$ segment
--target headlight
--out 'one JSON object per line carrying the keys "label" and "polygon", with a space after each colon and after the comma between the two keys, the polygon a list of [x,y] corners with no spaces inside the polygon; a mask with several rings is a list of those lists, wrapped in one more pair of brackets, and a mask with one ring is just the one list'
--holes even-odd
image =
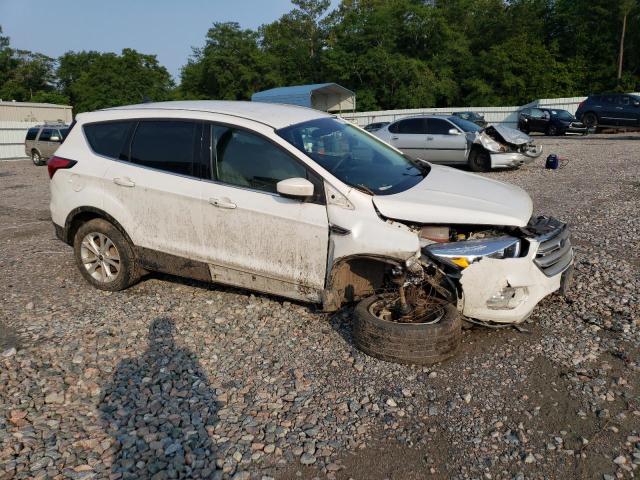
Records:
{"label": "headlight", "polygon": [[496,141],[492,138],[485,134],[480,136],[481,143],[483,147],[492,152],[506,152],[507,150],[506,146]]}
{"label": "headlight", "polygon": [[429,254],[455,266],[465,268],[475,261],[482,257],[499,258],[513,258],[519,256],[521,249],[521,241],[515,237],[505,236],[495,238],[464,241],[442,244],[435,244],[427,246],[426,250]]}

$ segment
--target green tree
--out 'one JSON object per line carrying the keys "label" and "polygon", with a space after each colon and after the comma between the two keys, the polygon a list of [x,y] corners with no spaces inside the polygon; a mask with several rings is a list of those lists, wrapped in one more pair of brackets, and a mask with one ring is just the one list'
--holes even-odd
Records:
{"label": "green tree", "polygon": [[192,56],[181,71],[181,95],[187,97],[232,100],[249,99],[252,93],[276,84],[263,51],[258,46],[258,33],[251,30],[242,30],[238,23],[231,22],[227,23],[215,23],[208,32],[205,46],[200,49],[195,49]]}
{"label": "green tree", "polygon": [[323,49],[326,43],[326,26],[322,20],[330,5],[330,0],[292,0],[295,8],[275,22],[262,26],[260,30],[262,48],[267,56],[267,60],[274,70],[280,83],[294,84],[315,83],[322,81],[324,76],[321,61]]}
{"label": "green tree", "polygon": [[146,55],[131,49],[123,49],[120,55],[113,53],[81,52],[77,53],[68,52],[60,58],[59,74],[62,87],[72,100],[75,113],[122,105],[143,102],[147,100],[160,101],[170,98],[174,83],[165,67],[159,64],[155,55]]}

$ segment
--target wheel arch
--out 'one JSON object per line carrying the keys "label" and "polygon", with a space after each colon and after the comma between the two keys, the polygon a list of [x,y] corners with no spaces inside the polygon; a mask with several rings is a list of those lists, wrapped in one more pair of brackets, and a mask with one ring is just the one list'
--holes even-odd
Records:
{"label": "wheel arch", "polygon": [[326,287],[322,296],[323,310],[328,311],[334,311],[338,309],[345,303],[349,303],[363,298],[374,293],[383,286],[386,274],[389,269],[403,264],[400,260],[387,257],[364,255],[354,255],[338,259],[332,266],[327,278]]}
{"label": "wheel arch", "polygon": [[68,214],[65,223],[63,236],[62,240],[67,244],[72,245],[76,233],[82,224],[96,218],[101,218],[113,224],[123,235],[133,248],[134,245],[129,235],[119,222],[112,216],[106,212],[96,207],[88,206],[82,206],[74,209]]}

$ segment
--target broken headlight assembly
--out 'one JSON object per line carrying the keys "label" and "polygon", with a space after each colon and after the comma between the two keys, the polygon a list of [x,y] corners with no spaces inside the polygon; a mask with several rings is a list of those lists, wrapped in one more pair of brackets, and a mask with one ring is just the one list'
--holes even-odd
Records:
{"label": "broken headlight assembly", "polygon": [[431,256],[440,260],[445,263],[455,267],[464,269],[474,262],[484,257],[501,259],[506,258],[514,258],[519,256],[521,252],[521,243],[520,239],[509,236],[502,236],[502,237],[482,239],[445,243],[432,244],[425,247],[426,252]]}

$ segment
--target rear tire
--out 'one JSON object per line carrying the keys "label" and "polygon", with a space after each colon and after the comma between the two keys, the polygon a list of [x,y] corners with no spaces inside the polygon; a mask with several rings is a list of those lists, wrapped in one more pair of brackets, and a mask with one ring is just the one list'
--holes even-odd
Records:
{"label": "rear tire", "polygon": [[491,168],[491,162],[490,155],[485,149],[475,148],[470,151],[468,162],[469,169],[475,172],[488,172]]}
{"label": "rear tire", "polygon": [[357,305],[354,314],[353,338],[357,348],[366,354],[382,360],[404,364],[429,365],[440,362],[455,355],[460,343],[461,333],[461,319],[455,307],[445,301],[434,298],[443,310],[442,318],[436,323],[399,323],[394,321],[382,319],[370,312],[373,304],[381,299],[383,295],[374,295],[363,300]]}
{"label": "rear tire", "polygon": [[583,119],[582,120],[588,129],[593,129],[596,133],[598,130],[598,119],[596,114],[592,112],[588,112],[583,115]]}
{"label": "rear tire", "polygon": [[85,223],[78,228],[74,238],[74,254],[78,268],[86,281],[97,289],[109,291],[117,291],[125,289],[137,282],[141,274],[140,268],[138,267],[132,247],[121,231],[109,222],[100,218],[96,218]]}
{"label": "rear tire", "polygon": [[545,133],[545,135],[550,136],[556,136],[558,135],[558,131],[557,129],[554,125],[550,125],[546,128]]}
{"label": "rear tire", "polygon": [[42,158],[38,152],[34,150],[31,154],[31,159],[34,165],[37,166],[41,166],[45,164],[45,163],[42,159]]}

